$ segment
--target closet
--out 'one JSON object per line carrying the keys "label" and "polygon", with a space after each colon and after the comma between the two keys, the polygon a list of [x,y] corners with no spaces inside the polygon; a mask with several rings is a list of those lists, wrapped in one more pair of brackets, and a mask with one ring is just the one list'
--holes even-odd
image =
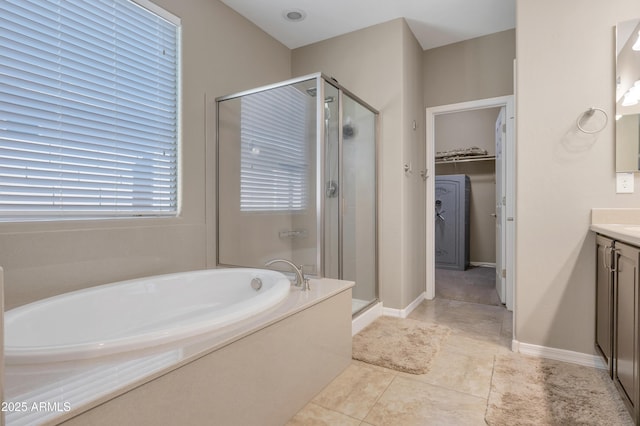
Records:
{"label": "closet", "polygon": [[[464,225],[469,228],[468,240],[469,248],[469,263],[473,265],[496,266],[496,147],[495,128],[500,108],[485,108],[481,109],[443,114],[436,117],[435,133],[436,169],[436,203],[438,199],[437,181],[445,178],[449,179],[453,176],[460,175],[467,176],[469,181],[469,207],[468,223]],[[438,231],[438,206],[433,206],[436,210],[436,234]],[[436,252],[436,263],[438,258]]]}

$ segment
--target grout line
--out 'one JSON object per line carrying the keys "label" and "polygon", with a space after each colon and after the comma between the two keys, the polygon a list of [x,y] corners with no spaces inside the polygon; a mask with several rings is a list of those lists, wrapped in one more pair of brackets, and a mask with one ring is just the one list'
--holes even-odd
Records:
{"label": "grout line", "polygon": [[[398,376],[396,371],[393,371],[396,373],[393,378],[385,388],[378,396],[375,400],[371,407],[367,412],[362,420],[364,422],[365,420],[382,397],[388,390],[392,383],[396,380]],[[369,423],[372,424],[374,423]]]}
{"label": "grout line", "polygon": [[445,386],[441,384],[435,384],[427,381],[416,379],[418,378],[413,378],[406,376],[398,376],[408,380],[416,382],[425,385],[448,391],[448,392],[452,392],[474,398],[479,399],[487,400],[487,398],[463,391]]}
{"label": "grout line", "polygon": [[486,421],[486,417],[488,413],[489,405],[489,400],[491,393],[495,371],[496,361],[497,355],[494,355],[494,358],[492,371],[490,383],[489,388],[489,392],[488,392],[486,400],[487,402],[485,410],[485,423]]}
{"label": "grout line", "polygon": [[321,408],[336,414],[353,419],[357,421],[361,422],[364,420],[342,412],[332,408],[329,408],[315,402],[310,402],[306,405],[312,404],[317,406]]}

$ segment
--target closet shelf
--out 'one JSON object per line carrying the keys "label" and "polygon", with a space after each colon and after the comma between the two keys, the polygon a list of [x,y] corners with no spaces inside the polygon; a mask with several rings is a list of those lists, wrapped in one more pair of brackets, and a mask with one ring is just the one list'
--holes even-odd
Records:
{"label": "closet shelf", "polygon": [[467,162],[486,161],[495,160],[496,157],[492,155],[482,155],[480,156],[460,156],[452,157],[445,159],[436,160],[434,164],[443,164],[462,163]]}

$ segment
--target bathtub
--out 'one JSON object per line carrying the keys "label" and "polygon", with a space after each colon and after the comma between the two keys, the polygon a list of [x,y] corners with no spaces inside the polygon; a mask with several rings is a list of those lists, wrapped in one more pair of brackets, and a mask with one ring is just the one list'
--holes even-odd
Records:
{"label": "bathtub", "polygon": [[5,313],[5,361],[7,365],[81,360],[157,346],[198,335],[249,317],[277,305],[289,294],[290,281],[279,271],[247,269],[215,269],[171,274],[119,282],[85,289],[49,298],[13,309]]}
{"label": "bathtub", "polygon": [[[239,268],[201,271],[165,275],[116,283],[60,295],[5,312],[5,365],[3,413],[8,426],[63,424],[68,425],[207,424],[282,425],[351,363],[351,290],[353,282],[328,279],[311,279],[311,291],[300,291],[280,272]],[[263,284],[258,291],[252,289],[251,282],[257,276]]]}

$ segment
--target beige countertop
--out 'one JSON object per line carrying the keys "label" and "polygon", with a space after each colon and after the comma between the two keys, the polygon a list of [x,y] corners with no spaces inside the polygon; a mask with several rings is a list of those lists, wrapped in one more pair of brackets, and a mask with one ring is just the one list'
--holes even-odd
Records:
{"label": "beige countertop", "polygon": [[590,230],[617,240],[638,246],[640,246],[640,209],[627,208],[619,209],[602,209],[592,209],[592,218]]}

